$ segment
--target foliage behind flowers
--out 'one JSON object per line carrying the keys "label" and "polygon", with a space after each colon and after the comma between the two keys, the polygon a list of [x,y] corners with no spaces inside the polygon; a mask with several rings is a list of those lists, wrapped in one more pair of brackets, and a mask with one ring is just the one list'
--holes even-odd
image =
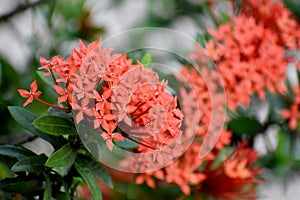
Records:
{"label": "foliage behind flowers", "polygon": [[[231,1],[232,9],[240,10],[238,16],[224,15],[219,18],[210,12],[217,26],[216,30],[210,29],[202,35],[198,35],[197,39],[201,45],[195,45],[195,52],[191,52],[190,59],[197,63],[203,62],[201,51],[203,47],[215,63],[223,79],[227,100],[226,105],[218,105],[227,109],[226,123],[214,148],[203,158],[199,159],[199,151],[208,133],[212,112],[211,96],[219,90],[215,73],[209,67],[198,70],[188,65],[183,65],[180,73],[191,85],[192,90],[187,92],[181,84],[178,89],[183,102],[178,106],[177,97],[167,92],[168,82],[160,79],[159,74],[148,67],[147,54],[140,61],[131,59],[125,54],[115,54],[112,49],[100,49],[101,39],[86,45],[80,40],[78,49],[74,49],[69,57],[54,56],[50,60],[40,57],[41,67],[38,68],[41,79],[56,92],[58,105],[43,100],[36,80],[31,83],[29,90],[19,89],[19,94],[26,99],[24,107],[36,100],[49,107],[47,114],[38,116],[24,108],[16,106],[9,107],[9,111],[18,123],[33,134],[49,142],[55,150],[48,158],[45,154],[38,155],[22,146],[4,145],[0,146],[0,155],[7,159],[4,173],[0,178],[0,195],[7,199],[16,198],[71,199],[75,197],[81,198],[106,199],[203,199],[212,197],[218,199],[257,199],[256,187],[264,180],[260,177],[263,167],[272,169],[275,174],[285,177],[294,169],[299,169],[300,155],[297,151],[299,140],[300,101],[299,96],[300,81],[293,85],[286,75],[288,65],[293,63],[299,81],[299,64],[296,58],[287,53],[291,50],[299,50],[300,42],[300,27],[298,21],[282,2],[274,2],[270,0],[244,0],[239,6],[234,8],[235,1]],[[132,152],[154,152],[182,134],[181,126],[185,127],[184,132],[193,131],[193,126],[197,124],[196,136],[192,144],[179,158],[169,165],[156,171],[137,174],[119,172],[106,166],[93,157],[83,144],[75,127],[84,121],[103,139],[108,150],[113,151],[115,146],[124,145]],[[267,155],[260,157],[253,147],[255,138],[266,135],[267,130],[275,124],[278,130],[278,143],[275,149],[270,149]],[[137,139],[135,134],[142,134],[142,130],[129,135],[118,126],[119,121],[123,122],[122,128],[133,129],[133,123],[138,127],[150,127],[147,131],[157,133],[145,139]],[[263,121],[256,116],[255,102],[263,102],[268,104],[268,113]],[[208,1],[205,8],[214,10],[214,1]],[[122,163],[134,168],[134,163],[125,159]],[[212,77],[212,84],[205,81],[205,76]],[[194,103],[200,108],[200,112],[193,108]],[[186,142],[183,135],[180,142]]]}

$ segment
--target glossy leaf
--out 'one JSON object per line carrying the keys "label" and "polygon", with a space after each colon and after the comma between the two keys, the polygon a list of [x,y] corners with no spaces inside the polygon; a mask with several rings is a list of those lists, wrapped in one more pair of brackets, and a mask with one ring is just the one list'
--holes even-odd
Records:
{"label": "glossy leaf", "polygon": [[48,110],[48,115],[55,116],[63,117],[64,118],[70,119],[74,116],[71,115],[73,114],[69,112],[69,113],[65,111],[57,109],[50,107]]}
{"label": "glossy leaf", "polygon": [[76,160],[74,164],[74,166],[77,171],[80,175],[89,188],[92,194],[93,199],[102,200],[102,194],[97,182],[94,176],[94,172],[89,169],[81,160]]}
{"label": "glossy leaf", "polygon": [[40,172],[44,171],[44,168],[43,168],[45,161],[46,163],[47,158],[43,153],[42,155],[36,156],[27,157],[19,161],[12,166],[11,170],[14,172]]}
{"label": "glossy leaf", "polygon": [[2,190],[6,192],[21,193],[29,193],[40,190],[42,189],[43,185],[41,178],[37,177],[18,177],[14,178],[9,178],[2,180],[0,180],[0,190]]}
{"label": "glossy leaf", "polygon": [[64,139],[61,137],[57,137],[46,134],[43,133],[35,128],[32,124],[37,118],[37,117],[38,116],[33,113],[22,107],[16,106],[9,106],[8,108],[12,116],[21,126],[29,131],[35,135],[51,143],[55,149],[56,149],[62,146]]}
{"label": "glossy leaf", "polygon": [[45,133],[52,135],[60,136],[61,135],[74,135],[76,134],[76,130],[72,122],[71,121],[67,119],[62,117],[46,115],[47,116],[42,116],[36,119],[33,123],[34,126],[39,130]]}
{"label": "glossy leaf", "polygon": [[113,188],[113,183],[111,177],[105,168],[98,162],[97,162],[91,158],[83,157],[85,158],[78,158],[79,161],[89,168],[89,170],[93,172],[96,177],[111,188]]}
{"label": "glossy leaf", "polygon": [[66,144],[61,148],[53,153],[46,162],[45,166],[46,165],[48,167],[67,167],[71,166],[74,162],[76,157],[76,153],[75,153],[70,145],[71,144]]}
{"label": "glossy leaf", "polygon": [[29,156],[35,156],[35,153],[25,148],[11,145],[0,145],[0,155],[11,156],[9,157],[14,157],[20,160]]}

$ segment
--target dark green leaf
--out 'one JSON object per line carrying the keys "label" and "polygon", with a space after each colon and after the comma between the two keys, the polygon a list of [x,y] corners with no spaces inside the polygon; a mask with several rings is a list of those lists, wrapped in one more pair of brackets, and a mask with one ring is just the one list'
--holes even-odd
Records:
{"label": "dark green leaf", "polygon": [[50,107],[48,110],[48,115],[55,116],[57,116],[71,119],[73,117],[71,112],[68,112],[61,110]]}
{"label": "dark green leaf", "polygon": [[19,161],[12,166],[11,170],[14,172],[40,172],[44,171],[44,168],[43,168],[45,161],[46,163],[47,158],[43,153],[42,155],[36,156],[27,157]]}
{"label": "dark green leaf", "polygon": [[12,65],[2,58],[0,56],[0,89],[1,95],[11,90],[12,89],[16,89],[18,85],[19,81],[19,74],[17,73]]}
{"label": "dark green leaf", "polygon": [[68,193],[64,193],[60,192],[56,197],[57,200],[70,200],[71,199],[69,194]]}
{"label": "dark green leaf", "polygon": [[56,116],[45,115],[47,116],[42,116],[36,119],[33,123],[34,126],[39,130],[45,133],[52,135],[60,136],[61,135],[74,135],[76,134],[76,130],[73,123],[69,120],[65,118]]}
{"label": "dark green leaf", "polygon": [[15,178],[8,178],[0,181],[0,190],[6,191],[7,192],[20,193],[24,194],[25,193],[29,193],[40,190],[42,189],[43,185],[41,178],[37,177],[17,177]]}
{"label": "dark green leaf", "polygon": [[227,126],[229,130],[233,131],[235,135],[241,136],[243,135],[248,137],[252,137],[259,133],[260,133],[264,131],[264,129],[262,126],[255,118],[246,116],[239,116],[239,117],[231,119],[228,123]]}
{"label": "dark green leaf", "polygon": [[71,144],[66,144],[60,149],[56,151],[50,156],[45,165],[48,167],[67,167],[71,166],[74,162],[76,157],[76,153],[75,153],[70,145]]}
{"label": "dark green leaf", "polygon": [[40,78],[51,88],[53,88],[54,82],[51,77],[52,76],[43,76],[43,73],[45,72],[41,71],[36,71],[37,74],[39,78]]}
{"label": "dark green leaf", "polygon": [[81,162],[81,160],[76,160],[74,164],[75,169],[76,169],[85,182],[89,188],[92,194],[93,198],[93,199],[102,200],[102,194],[97,182],[94,176],[94,172],[89,169],[85,164],[86,163]]}
{"label": "dark green leaf", "polygon": [[43,200],[50,200],[51,198],[52,190],[50,177],[45,173],[44,172],[45,182],[45,189],[44,191]]}
{"label": "dark green leaf", "polygon": [[35,156],[35,153],[23,147],[21,147],[10,145],[0,145],[0,155],[11,156],[9,157],[14,157],[20,160],[21,159],[25,158],[29,156]]}
{"label": "dark green leaf", "polygon": [[8,108],[12,116],[19,124],[32,133],[37,136],[51,143],[54,147],[56,149],[62,146],[64,139],[60,137],[50,136],[52,135],[45,134],[36,129],[32,124],[37,118],[37,117],[38,116],[33,113],[22,107],[16,106],[9,106]]}
{"label": "dark green leaf", "polygon": [[289,10],[296,16],[299,21],[300,19],[300,4],[299,0],[284,0],[284,3]]}
{"label": "dark green leaf", "polygon": [[95,176],[97,176],[99,179],[100,180],[111,188],[113,188],[113,183],[111,177],[104,167],[98,162],[97,162],[93,159],[89,157],[85,157],[83,158],[78,158],[79,161],[89,168],[89,170],[93,172]]}

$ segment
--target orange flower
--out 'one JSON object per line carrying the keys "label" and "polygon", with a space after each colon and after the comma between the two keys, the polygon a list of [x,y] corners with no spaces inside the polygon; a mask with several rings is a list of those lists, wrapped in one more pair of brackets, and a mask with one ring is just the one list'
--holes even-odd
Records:
{"label": "orange flower", "polygon": [[[285,49],[282,45],[279,36],[271,30],[265,27],[253,17],[240,14],[239,16],[232,19],[233,25],[229,22],[220,26],[216,31],[210,29],[209,32],[213,38],[208,43],[206,50],[216,64],[223,78],[227,97],[227,105],[229,108],[234,110],[239,103],[247,106],[250,102],[252,94],[258,94],[260,98],[264,98],[266,89],[273,93],[276,91],[283,92],[284,90],[283,81],[285,78],[285,72],[287,63],[287,59],[284,57]],[[199,60],[196,56],[192,56],[198,61]]]}
{"label": "orange flower", "polygon": [[259,23],[263,24],[264,27],[271,30],[275,34],[279,37],[279,44],[284,47],[291,49],[298,49],[300,46],[300,34],[299,30],[300,28],[299,24],[293,15],[285,6],[283,2],[270,0],[244,0],[242,3],[241,13],[245,14],[252,17]]}
{"label": "orange flower", "polygon": [[211,167],[214,161],[210,161],[206,166],[204,171],[207,177],[198,188],[201,191],[211,195],[215,198],[228,200],[235,199],[256,199],[256,190],[255,186],[262,181],[258,176],[261,170],[259,167],[254,166],[254,162],[257,160],[258,156],[255,150],[248,147],[246,143],[242,143],[237,146],[229,156],[220,164],[215,168]]}
{"label": "orange flower", "polygon": [[300,86],[296,86],[294,89],[294,97],[293,102],[290,108],[289,109],[285,109],[281,110],[281,114],[283,118],[289,121],[289,126],[291,129],[292,130],[296,130],[298,123],[300,119]]}
{"label": "orange flower", "polygon": [[[182,87],[179,88],[180,96],[182,96],[181,103],[182,107],[184,132],[180,138],[183,143],[190,139],[189,137],[196,131],[196,137],[194,141],[184,154],[173,163],[163,169],[164,175],[164,180],[168,183],[177,184],[185,195],[189,195],[194,187],[200,184],[207,179],[205,172],[201,168],[204,162],[205,161],[214,159],[218,152],[222,150],[224,146],[230,144],[231,133],[223,129],[215,146],[215,147],[203,160],[199,158],[199,152],[202,147],[203,141],[207,134],[211,120],[212,109],[211,100],[211,95],[217,95],[218,87],[218,81],[216,78],[215,71],[211,71],[206,68],[201,68],[200,73],[194,68],[188,68],[184,66],[181,70],[182,75],[190,85],[190,90],[186,90]],[[146,180],[145,176],[152,176],[158,178],[155,173],[142,174],[143,180]],[[203,77],[211,77],[208,84]],[[146,182],[149,187],[153,187],[153,185]],[[219,106],[223,108],[223,106],[220,102]],[[210,91],[207,89],[209,84]]]}
{"label": "orange flower", "polygon": [[[80,39],[79,44],[79,49],[74,49],[69,57],[65,59],[59,56],[55,56],[48,61],[44,58],[40,56],[40,61],[42,66],[37,69],[44,71],[43,76],[50,76],[53,82],[53,86],[58,96],[58,103],[66,102],[67,108],[56,106],[39,99],[41,92],[37,90],[37,84],[35,80],[31,85],[30,92],[20,89],[19,92],[22,97],[28,98],[24,105],[25,106],[32,102],[34,99],[48,106],[63,110],[71,111],[75,111],[75,121],[78,123],[85,119],[94,126],[105,140],[108,148],[112,151],[113,145],[112,140],[119,141],[127,138],[142,145],[137,151],[147,151],[162,147],[167,144],[178,135],[180,134],[180,127],[182,119],[182,114],[177,105],[177,99],[166,91],[167,81],[159,81],[157,74],[150,69],[145,69],[141,63],[134,65],[131,59],[127,59],[126,54],[113,54],[111,49],[101,49],[101,39],[86,46]],[[148,141],[141,140],[137,140],[133,137],[142,137],[144,133],[149,136]],[[114,132],[118,126],[122,131]]]}
{"label": "orange flower", "polygon": [[19,94],[23,97],[26,98],[28,98],[23,105],[24,107],[26,106],[33,101],[34,98],[38,98],[41,94],[43,92],[39,91],[38,90],[38,86],[36,80],[32,82],[30,86],[30,92],[27,91],[22,89],[18,89]]}

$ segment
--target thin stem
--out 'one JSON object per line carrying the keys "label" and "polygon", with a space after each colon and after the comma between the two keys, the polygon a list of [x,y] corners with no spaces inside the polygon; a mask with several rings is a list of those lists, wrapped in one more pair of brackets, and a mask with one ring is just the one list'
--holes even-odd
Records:
{"label": "thin stem", "polygon": [[5,21],[17,14],[22,12],[26,10],[36,6],[43,3],[45,3],[49,0],[41,0],[37,1],[31,4],[23,4],[19,5],[13,10],[7,13],[2,15],[1,17],[0,15],[0,22],[3,21]]}
{"label": "thin stem", "polygon": [[52,69],[50,69],[50,71],[52,78],[56,85],[57,84],[58,85],[54,74]]}
{"label": "thin stem", "polygon": [[127,133],[122,133],[123,136],[128,139],[136,143],[152,149],[155,150],[156,150],[156,147],[151,144],[147,143],[149,142],[143,141],[139,141],[135,139],[130,137]]}
{"label": "thin stem", "polygon": [[59,106],[53,105],[40,99],[37,97],[33,96],[34,99],[41,103],[50,107],[65,111],[69,111],[69,109],[68,108],[64,108]]}

